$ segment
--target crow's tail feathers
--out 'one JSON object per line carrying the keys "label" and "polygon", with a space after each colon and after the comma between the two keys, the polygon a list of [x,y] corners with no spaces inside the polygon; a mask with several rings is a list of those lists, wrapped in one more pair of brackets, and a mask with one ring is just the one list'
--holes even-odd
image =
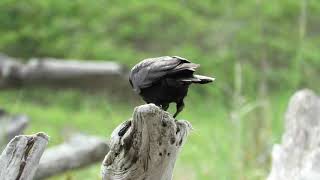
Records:
{"label": "crow's tail feathers", "polygon": [[193,77],[181,78],[180,80],[181,82],[192,83],[204,84],[212,82],[216,79],[215,78],[207,77],[208,76],[196,75],[191,76]]}
{"label": "crow's tail feathers", "polygon": [[204,84],[212,82],[216,79],[211,77],[199,75],[195,75],[193,76],[201,81],[198,83],[203,84]]}

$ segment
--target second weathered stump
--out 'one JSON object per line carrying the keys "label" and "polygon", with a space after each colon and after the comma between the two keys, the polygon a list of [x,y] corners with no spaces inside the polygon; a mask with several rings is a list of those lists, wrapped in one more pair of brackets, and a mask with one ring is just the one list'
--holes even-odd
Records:
{"label": "second weathered stump", "polygon": [[320,179],[320,137],[320,97],[310,90],[300,90],[291,99],[285,117],[285,131],[282,137],[282,143],[274,145],[272,155],[272,167],[269,175],[268,180],[316,180]]}
{"label": "second weathered stump", "polygon": [[110,151],[106,156],[102,165],[102,175],[104,180],[122,180],[133,179],[138,180],[142,179],[149,180],[168,180],[172,179],[173,170],[177,156],[191,128],[190,122],[184,121],[177,121],[168,113],[162,110],[158,107],[152,104],[148,104],[137,107],[134,112],[132,120],[123,123],[116,128],[111,135],[110,146]]}

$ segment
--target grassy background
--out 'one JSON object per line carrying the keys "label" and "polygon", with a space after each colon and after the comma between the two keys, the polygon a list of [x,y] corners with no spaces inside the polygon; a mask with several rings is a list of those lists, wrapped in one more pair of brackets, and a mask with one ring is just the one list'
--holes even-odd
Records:
{"label": "grassy background", "polygon": [[[231,110],[223,105],[223,102],[219,102],[219,98],[209,94],[204,98],[196,92],[197,88],[193,88],[186,100],[187,105],[185,109],[181,114],[179,118],[188,119],[193,125],[194,129],[178,160],[175,171],[175,179],[263,179],[268,172],[269,166],[271,145],[279,140],[282,130],[284,112],[291,93],[275,94],[271,99],[272,115],[267,123],[259,121],[259,108],[241,118],[239,122],[233,122],[230,117]],[[132,109],[136,103],[129,104],[121,100],[114,98],[101,98],[102,94],[95,94],[88,92],[80,92],[73,90],[54,91],[47,89],[30,89],[26,90],[9,90],[0,92],[0,103],[2,107],[14,113],[24,113],[31,117],[31,123],[26,133],[34,133],[40,131],[44,131],[50,135],[50,147],[59,143],[72,132],[80,132],[97,135],[108,138],[114,128],[121,122],[131,117]],[[51,179],[99,179],[100,163],[87,169],[77,171],[73,171]],[[170,111],[174,111],[171,107]]]}
{"label": "grassy background", "polygon": [[[271,148],[273,143],[279,142],[282,131],[284,113],[290,96],[298,89],[307,88],[320,92],[319,80],[320,74],[320,0],[208,0],[194,1],[184,0],[178,1],[164,0],[160,1],[74,0],[0,0],[0,52],[26,60],[32,57],[52,57],[68,59],[112,60],[130,67],[145,58],[167,55],[179,55],[202,65],[198,72],[217,78],[216,83],[202,87],[193,86],[186,100],[186,107],[179,117],[191,121],[195,129],[180,156],[175,171],[175,179],[241,179],[265,179],[269,169]],[[128,94],[123,94],[119,98],[104,92],[96,93],[73,90],[52,90],[44,88],[28,88],[0,90],[0,106],[13,113],[24,113],[31,117],[32,122],[26,133],[44,131],[51,136],[50,146],[58,144],[73,131],[99,135],[107,138],[117,125],[130,117],[134,107],[143,101],[126,101]],[[99,179],[99,164],[80,171],[70,172],[51,179]]]}

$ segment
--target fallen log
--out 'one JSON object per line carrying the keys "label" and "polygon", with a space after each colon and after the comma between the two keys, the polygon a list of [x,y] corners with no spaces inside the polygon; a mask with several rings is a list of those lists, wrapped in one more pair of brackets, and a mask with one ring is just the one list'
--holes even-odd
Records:
{"label": "fallen log", "polygon": [[320,179],[320,138],[320,97],[310,90],[301,90],[294,94],[290,101],[285,117],[285,131],[283,135],[281,144],[274,145],[272,153],[272,167],[269,175],[268,180],[316,180]]}
{"label": "fallen log", "polygon": [[48,136],[43,133],[39,133],[29,136],[21,135],[14,138],[10,142],[0,156],[0,180],[32,180],[35,172],[38,166],[38,163],[43,152],[48,142]]}
{"label": "fallen log", "polygon": [[34,179],[44,179],[56,175],[60,174],[66,171],[76,169],[90,165],[94,163],[101,162],[106,154],[109,150],[106,140],[93,136],[89,136],[80,134],[72,135],[68,141],[60,145],[47,149],[44,153],[40,161],[39,166]]}
{"label": "fallen log", "polygon": [[28,117],[24,115],[13,115],[9,114],[2,109],[0,109],[0,150],[1,150],[3,145],[7,144],[11,139],[18,135],[22,134],[24,130],[27,126],[29,121]]}
{"label": "fallen log", "polygon": [[137,107],[134,112],[132,120],[124,122],[113,131],[110,142],[110,150],[106,156],[101,167],[103,180],[126,180],[130,179],[143,180],[168,180],[172,179],[174,165],[179,152],[181,149],[191,128],[190,122],[184,121],[176,121],[169,113],[162,110],[158,107],[152,104],[148,104]]}
{"label": "fallen log", "polygon": [[127,81],[127,71],[125,67],[115,62],[97,61],[62,60],[51,58],[36,58],[30,59],[26,64],[4,55],[0,55],[0,88],[27,86],[44,86],[61,87],[84,88],[105,88],[109,89],[129,87]]}

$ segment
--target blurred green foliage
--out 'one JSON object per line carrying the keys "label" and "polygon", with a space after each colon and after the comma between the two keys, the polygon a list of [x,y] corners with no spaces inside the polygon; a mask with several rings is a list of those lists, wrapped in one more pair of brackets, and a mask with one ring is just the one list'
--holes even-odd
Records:
{"label": "blurred green foliage", "polygon": [[78,0],[74,1],[58,0],[1,0],[0,5],[0,51],[13,56],[24,57],[39,57],[48,56],[66,58],[115,60],[130,66],[144,58],[166,55],[179,55],[202,64],[202,71],[219,78],[219,86],[223,89],[229,88],[232,78],[233,68],[236,61],[244,64],[244,74],[245,84],[251,84],[245,88],[249,94],[254,93],[261,77],[261,60],[267,61],[269,68],[264,74],[273,91],[290,88],[308,87],[315,88],[315,83],[320,71],[320,37],[318,32],[320,24],[320,2],[316,0],[302,0],[298,1],[286,0],[244,0],[238,1],[230,0],[176,1],[164,0],[160,2],[151,0],[141,1],[96,0],[92,1]]}

